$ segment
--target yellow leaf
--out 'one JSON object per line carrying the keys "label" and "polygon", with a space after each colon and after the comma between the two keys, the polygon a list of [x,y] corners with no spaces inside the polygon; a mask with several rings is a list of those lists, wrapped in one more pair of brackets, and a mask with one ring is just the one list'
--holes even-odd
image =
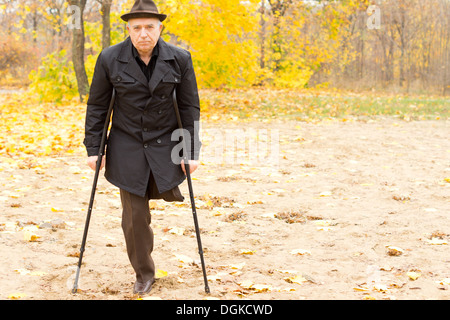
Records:
{"label": "yellow leaf", "polygon": [[273,290],[271,289],[273,288],[269,285],[261,284],[255,284],[252,286],[252,290],[253,289],[257,292],[265,292]]}
{"label": "yellow leaf", "polygon": [[362,286],[358,286],[360,287],[354,287],[353,289],[356,291],[369,291],[369,288]]}
{"label": "yellow leaf", "polygon": [[168,272],[158,269],[156,272],[155,277],[159,279],[160,278],[166,277],[168,274]]}
{"label": "yellow leaf", "polygon": [[296,291],[296,289],[292,287],[286,287],[288,288],[283,288],[278,291],[282,292],[289,292]]}
{"label": "yellow leaf", "polygon": [[21,293],[12,293],[14,294],[10,294],[8,297],[8,299],[15,300],[17,300],[25,297],[28,295]]}
{"label": "yellow leaf", "polygon": [[243,281],[238,283],[239,285],[240,286],[245,289],[250,289],[253,285],[253,281],[249,280],[245,280]]}
{"label": "yellow leaf", "polygon": [[53,212],[63,212],[65,211],[57,208],[52,207],[51,210]]}
{"label": "yellow leaf", "polygon": [[256,251],[256,250],[241,249],[240,253],[243,254],[253,255]]}
{"label": "yellow leaf", "polygon": [[311,253],[310,251],[302,249],[295,249],[289,252],[292,254],[295,255],[310,255]]}
{"label": "yellow leaf", "polygon": [[228,265],[229,268],[234,269],[241,269],[247,264],[244,262],[239,264],[234,264]]}
{"label": "yellow leaf", "polygon": [[25,230],[24,233],[24,240],[28,242],[37,242],[40,237],[32,232],[33,231]]}
{"label": "yellow leaf", "polygon": [[383,293],[387,291],[387,286],[383,284],[375,284],[374,286],[374,290],[381,292],[383,292]]}
{"label": "yellow leaf", "polygon": [[302,283],[309,281],[302,276],[303,275],[300,275],[292,277],[287,277],[283,279],[289,283],[291,283],[304,284]]}
{"label": "yellow leaf", "polygon": [[425,241],[432,245],[446,245],[449,243],[446,240],[434,237],[431,240],[427,239],[425,239]]}
{"label": "yellow leaf", "polygon": [[443,285],[450,285],[450,278],[445,278],[442,280],[437,282],[440,284]]}
{"label": "yellow leaf", "polygon": [[179,235],[183,235],[183,234],[185,230],[184,228],[176,227],[172,227],[169,229],[169,233]]}
{"label": "yellow leaf", "polygon": [[315,223],[318,226],[326,227],[330,226],[331,222],[328,220],[316,220]]}
{"label": "yellow leaf", "polygon": [[413,281],[418,279],[421,275],[420,273],[416,272],[407,272],[406,274],[412,281],[413,279]]}

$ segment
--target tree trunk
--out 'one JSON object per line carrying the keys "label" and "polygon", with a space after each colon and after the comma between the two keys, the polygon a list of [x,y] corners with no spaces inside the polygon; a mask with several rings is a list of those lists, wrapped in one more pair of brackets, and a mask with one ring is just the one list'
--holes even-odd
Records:
{"label": "tree trunk", "polygon": [[89,84],[87,75],[85,67],[84,55],[85,47],[85,42],[84,23],[83,14],[86,4],[86,0],[68,0],[69,5],[74,5],[80,8],[79,12],[79,16],[75,16],[74,19],[80,19],[76,21],[75,26],[72,33],[73,37],[72,42],[72,58],[77,81],[80,100],[82,102],[84,101],[84,97],[88,94],[89,90]]}
{"label": "tree trunk", "polygon": [[266,30],[265,11],[266,13],[265,4],[265,0],[262,0],[261,3],[260,12],[261,18],[260,22],[261,30],[260,38],[261,36],[260,55],[260,68],[263,69],[265,68],[265,42]]}
{"label": "tree trunk", "polygon": [[111,10],[112,0],[103,0],[98,2],[102,3],[101,4],[101,8],[102,22],[103,29],[102,30],[102,47],[103,49],[108,48],[111,44],[111,31],[110,14]]}

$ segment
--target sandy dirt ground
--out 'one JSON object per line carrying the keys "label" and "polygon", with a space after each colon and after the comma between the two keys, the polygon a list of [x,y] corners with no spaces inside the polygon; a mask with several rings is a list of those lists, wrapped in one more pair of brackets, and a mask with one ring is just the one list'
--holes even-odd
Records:
{"label": "sandy dirt ground", "polygon": [[[194,174],[194,186],[211,295],[205,294],[189,200],[182,204],[152,201],[152,225],[155,235],[154,259],[158,270],[158,279],[147,299],[176,300],[231,299],[274,299],[297,300],[322,299],[398,299],[449,299],[450,263],[449,249],[450,233],[450,121],[407,122],[390,118],[359,121],[285,122],[255,122],[220,125],[212,123],[203,124],[202,138],[204,143],[201,168]],[[80,292],[74,296],[71,292],[94,173],[86,168],[84,154],[70,157],[42,159],[40,168],[20,169],[5,160],[0,165],[0,257],[0,299],[91,300],[139,299],[132,292],[134,274],[127,257],[121,226],[121,207],[118,190],[101,177],[91,222],[80,282]],[[181,188],[188,199],[186,182]]]}

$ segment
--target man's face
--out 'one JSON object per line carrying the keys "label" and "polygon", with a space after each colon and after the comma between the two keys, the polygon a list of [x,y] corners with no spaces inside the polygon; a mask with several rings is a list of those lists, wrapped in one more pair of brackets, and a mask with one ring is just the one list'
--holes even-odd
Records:
{"label": "man's face", "polygon": [[153,50],[157,43],[161,33],[163,27],[158,18],[135,18],[128,21],[127,29],[129,33],[132,42],[140,54],[150,54]]}

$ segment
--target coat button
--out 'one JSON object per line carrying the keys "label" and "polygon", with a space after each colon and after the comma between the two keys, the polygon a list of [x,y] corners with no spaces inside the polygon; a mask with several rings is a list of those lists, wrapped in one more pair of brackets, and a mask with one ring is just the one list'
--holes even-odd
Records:
{"label": "coat button", "polygon": [[159,138],[157,141],[158,144],[161,144],[162,142],[161,138],[160,140]]}
{"label": "coat button", "polygon": [[159,109],[158,114],[162,114],[162,110],[160,110]]}
{"label": "coat button", "polygon": [[161,99],[166,99],[166,95],[163,94],[161,97]]}
{"label": "coat button", "polygon": [[143,128],[143,130],[144,132],[148,132],[148,128]]}
{"label": "coat button", "polygon": [[148,148],[148,144],[144,144],[144,148],[147,149]]}
{"label": "coat button", "polygon": [[116,79],[117,83],[118,82],[122,81],[122,79],[119,75]]}

